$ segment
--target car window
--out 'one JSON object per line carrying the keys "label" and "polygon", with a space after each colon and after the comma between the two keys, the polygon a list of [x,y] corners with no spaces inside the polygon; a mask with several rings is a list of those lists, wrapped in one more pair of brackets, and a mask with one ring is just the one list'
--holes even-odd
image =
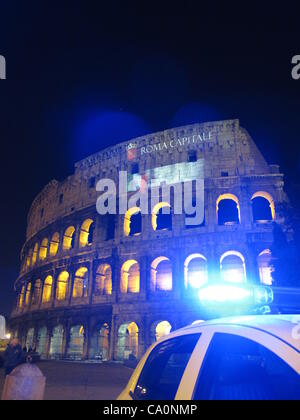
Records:
{"label": "car window", "polygon": [[300,399],[300,376],[279,357],[265,347],[251,340],[241,337],[235,335],[218,333],[214,335],[209,348],[199,375],[194,395],[194,400],[288,400],[292,399],[296,400]]}
{"label": "car window", "polygon": [[156,346],[150,354],[146,362],[142,371],[135,390],[131,395],[133,399],[144,400],[171,400],[175,398],[180,382],[191,355],[200,337],[200,334],[191,334],[167,340]]}

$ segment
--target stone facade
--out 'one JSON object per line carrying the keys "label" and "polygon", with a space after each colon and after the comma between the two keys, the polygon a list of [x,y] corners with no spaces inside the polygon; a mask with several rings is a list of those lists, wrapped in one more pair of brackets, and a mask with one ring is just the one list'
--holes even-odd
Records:
{"label": "stone facade", "polygon": [[[75,164],[75,173],[62,182],[52,180],[35,199],[29,211],[26,240],[21,252],[21,270],[15,285],[17,297],[11,320],[12,331],[28,346],[37,347],[43,357],[97,358],[102,360],[128,358],[131,353],[138,358],[158,335],[156,328],[161,321],[168,321],[173,330],[206,316],[197,301],[196,287],[189,287],[189,270],[187,263],[191,254],[204,261],[209,282],[219,276],[226,256],[232,254],[234,258],[240,258],[245,271],[245,281],[257,283],[262,282],[264,273],[258,259],[272,245],[272,222],[284,223],[276,209],[286,198],[283,188],[283,176],[276,165],[268,165],[245,129],[240,127],[238,119],[187,126],[169,130],[135,139],[104,150]],[[117,215],[114,220],[97,213],[95,204],[98,196],[95,186],[99,178],[117,179],[120,170],[131,172],[133,165],[138,165],[138,172],[142,174],[148,169],[188,161],[191,157],[204,160],[205,210],[205,223],[200,226],[186,229],[184,215],[171,214],[173,228],[154,231],[152,224],[152,215],[142,215],[142,233],[132,236],[124,234],[124,215]],[[162,256],[170,263],[171,288],[152,288],[153,261]],[[218,224],[217,202],[221,196],[229,202],[233,196],[239,209],[239,220],[231,223]],[[125,273],[128,277],[139,281],[138,289],[131,291],[127,279],[126,293],[121,287],[121,271],[127,261],[137,262],[139,274]],[[257,220],[253,215],[253,200],[256,196],[267,200],[273,214],[265,220]],[[85,220],[93,221],[93,238],[88,239],[90,225],[86,229],[82,227]],[[66,229],[74,226],[74,232],[64,241]],[[62,272],[68,273],[65,287],[59,277]],[[106,289],[98,284],[108,280]],[[105,274],[99,271],[99,266],[106,270]]]}

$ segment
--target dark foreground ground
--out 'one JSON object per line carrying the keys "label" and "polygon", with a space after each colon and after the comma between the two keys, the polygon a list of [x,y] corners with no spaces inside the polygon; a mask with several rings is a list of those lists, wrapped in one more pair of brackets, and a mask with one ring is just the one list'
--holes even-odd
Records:
{"label": "dark foreground ground", "polygon": [[[84,363],[44,361],[37,364],[47,379],[45,396],[45,400],[111,400],[115,399],[127,383],[133,371],[133,370],[120,364],[113,363],[101,364],[96,364]],[[0,371],[0,395],[1,397],[4,381],[4,372],[2,368]]]}

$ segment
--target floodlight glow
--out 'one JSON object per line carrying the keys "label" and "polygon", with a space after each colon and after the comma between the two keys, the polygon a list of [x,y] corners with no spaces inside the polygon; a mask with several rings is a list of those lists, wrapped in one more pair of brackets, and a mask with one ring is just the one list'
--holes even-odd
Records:
{"label": "floodlight glow", "polygon": [[10,340],[11,336],[10,332],[9,334],[8,332],[5,336],[6,339],[9,340]]}

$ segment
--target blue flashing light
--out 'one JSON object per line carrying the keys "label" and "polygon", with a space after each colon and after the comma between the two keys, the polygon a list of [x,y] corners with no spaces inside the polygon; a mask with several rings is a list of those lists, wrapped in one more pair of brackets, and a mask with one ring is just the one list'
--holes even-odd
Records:
{"label": "blue flashing light", "polygon": [[220,305],[236,307],[261,307],[272,303],[273,299],[273,291],[268,287],[250,285],[242,284],[217,283],[213,284],[208,284],[199,289],[198,296],[201,303],[206,306],[216,307]]}

